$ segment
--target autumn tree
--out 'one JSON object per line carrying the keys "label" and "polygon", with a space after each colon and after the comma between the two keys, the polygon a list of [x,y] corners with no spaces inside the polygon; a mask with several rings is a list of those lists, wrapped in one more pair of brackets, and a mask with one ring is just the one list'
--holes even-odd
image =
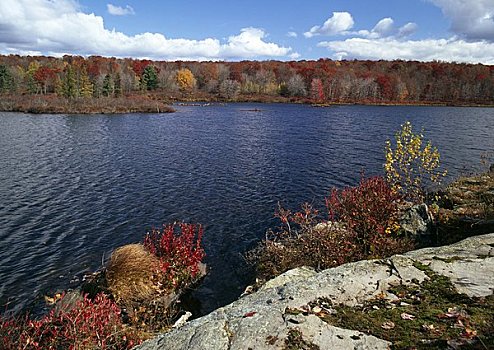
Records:
{"label": "autumn tree", "polygon": [[314,78],[311,83],[311,95],[312,99],[319,101],[323,101],[325,97],[324,95],[323,86],[321,79],[317,78]]}
{"label": "autumn tree", "polygon": [[180,91],[184,93],[186,92],[190,92],[195,88],[196,84],[196,80],[194,76],[190,70],[186,68],[181,68],[177,73],[176,80]]}
{"label": "autumn tree", "polygon": [[158,87],[166,91],[176,91],[178,90],[177,77],[177,72],[176,70],[172,68],[166,67],[165,69],[161,69],[159,73],[158,74]]}
{"label": "autumn tree", "polygon": [[38,92],[39,92],[39,87],[38,83],[35,78],[35,74],[38,70],[40,67],[40,65],[38,61],[31,61],[29,65],[28,69],[25,76],[27,89],[29,93],[34,94]]}
{"label": "autumn tree", "polygon": [[411,122],[407,122],[402,125],[400,130],[396,132],[394,145],[390,140],[386,140],[385,153],[386,160],[384,166],[386,174],[386,178],[391,187],[394,191],[403,195],[409,199],[419,202],[424,199],[426,182],[438,186],[447,172],[440,168],[440,155],[438,150],[430,141],[424,142],[422,133],[413,133]]}
{"label": "autumn tree", "polygon": [[90,80],[86,70],[87,69],[83,68],[82,69],[80,73],[79,83],[80,89],[80,95],[83,97],[88,98],[93,96],[93,85]]}
{"label": "autumn tree", "polygon": [[304,79],[298,74],[293,75],[288,81],[286,85],[288,92],[291,96],[306,96],[307,92]]}
{"label": "autumn tree", "polygon": [[33,76],[35,82],[38,88],[39,92],[46,94],[49,90],[53,91],[55,79],[57,74],[57,70],[44,66],[40,66],[36,71]]}
{"label": "autumn tree", "polygon": [[235,99],[238,95],[240,93],[241,87],[240,83],[234,80],[228,79],[227,79],[220,84],[219,88],[219,92],[222,97],[231,100]]}

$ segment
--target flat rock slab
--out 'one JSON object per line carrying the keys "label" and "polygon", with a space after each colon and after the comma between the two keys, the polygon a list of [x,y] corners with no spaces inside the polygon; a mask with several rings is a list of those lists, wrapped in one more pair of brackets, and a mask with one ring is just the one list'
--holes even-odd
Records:
{"label": "flat rock slab", "polygon": [[355,331],[339,328],[325,323],[316,316],[309,313],[293,315],[289,311],[293,309],[302,310],[311,302],[321,298],[330,299],[333,303],[354,306],[386,293],[390,286],[401,284],[407,285],[420,283],[429,277],[413,265],[417,262],[427,265],[437,273],[449,277],[459,292],[472,296],[485,296],[493,293],[494,285],[494,233],[476,237],[472,237],[451,246],[423,249],[381,260],[370,260],[351,263],[317,273],[304,268],[290,271],[276,278],[258,292],[244,297],[203,317],[192,321],[179,328],[150,340],[138,347],[139,350],[234,349],[244,350],[283,349],[289,333],[295,331],[300,334],[304,342],[316,345],[321,349],[388,349],[391,344],[384,340]]}

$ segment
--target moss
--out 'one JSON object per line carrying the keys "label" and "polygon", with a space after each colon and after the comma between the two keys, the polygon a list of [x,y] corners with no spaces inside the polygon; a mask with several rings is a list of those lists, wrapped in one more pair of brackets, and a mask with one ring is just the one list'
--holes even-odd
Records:
{"label": "moss", "polygon": [[[319,315],[326,322],[339,327],[361,331],[389,341],[393,343],[392,349],[443,349],[448,347],[448,341],[455,341],[463,344],[468,349],[477,349],[494,348],[494,295],[484,298],[471,298],[463,294],[457,293],[449,279],[433,272],[425,265],[417,263],[417,267],[426,272],[430,279],[417,286],[398,286],[388,289],[400,299],[392,302],[388,300],[378,299],[367,302],[363,306],[354,308],[346,306],[333,306],[337,313]],[[414,316],[409,318],[404,314]]]}
{"label": "moss", "polygon": [[286,339],[285,340],[285,345],[284,350],[320,350],[319,346],[316,345],[303,339],[303,335],[302,334],[299,330],[295,329],[291,329],[288,333],[288,335]]}
{"label": "moss", "polygon": [[435,256],[434,255],[433,259],[436,260],[442,261],[446,263],[452,263],[452,262],[464,260],[464,258],[458,256],[454,256],[446,258]]}
{"label": "moss", "polygon": [[428,272],[432,272],[432,271],[429,266],[422,263],[418,261],[414,261],[413,266],[418,269],[422,271],[427,273]]}

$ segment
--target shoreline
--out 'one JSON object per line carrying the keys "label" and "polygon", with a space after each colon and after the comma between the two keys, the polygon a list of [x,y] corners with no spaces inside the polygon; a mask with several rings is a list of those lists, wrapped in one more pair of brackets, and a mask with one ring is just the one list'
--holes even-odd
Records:
{"label": "shoreline", "polygon": [[311,106],[317,108],[324,108],[336,106],[367,106],[390,107],[404,106],[419,107],[455,107],[478,108],[493,108],[494,104],[442,102],[421,102],[405,101],[401,102],[391,101],[316,101],[308,99],[299,99],[258,95],[254,96],[241,96],[236,99],[223,99],[212,96],[191,96],[187,98],[181,98],[173,96],[164,96],[164,94],[132,95],[117,97],[83,98],[67,99],[51,94],[49,95],[0,95],[0,112],[16,112],[36,114],[119,114],[146,113],[171,113],[175,112],[174,106],[195,106],[200,107],[245,103],[276,104],[297,104]]}
{"label": "shoreline", "polygon": [[143,113],[151,113],[155,114],[168,113],[172,113],[176,110],[162,100],[153,99],[142,95],[136,95],[117,97],[85,98],[71,99],[61,98],[53,95],[17,96],[11,96],[5,95],[0,97],[0,112],[15,112],[35,114],[116,114]]}

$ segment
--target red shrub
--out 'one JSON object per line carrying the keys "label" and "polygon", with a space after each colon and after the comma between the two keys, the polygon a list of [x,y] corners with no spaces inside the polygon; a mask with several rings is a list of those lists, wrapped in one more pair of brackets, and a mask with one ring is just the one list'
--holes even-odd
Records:
{"label": "red shrub", "polygon": [[32,320],[28,317],[22,318],[4,318],[0,315],[0,341],[4,350],[19,349],[31,349],[35,350],[48,349],[129,349],[140,342],[134,334],[128,333],[122,323],[119,307],[103,294],[99,294],[93,301],[85,296],[71,307],[58,309],[54,308],[40,320]]}
{"label": "red shrub", "polygon": [[164,225],[162,229],[154,229],[145,236],[144,243],[145,248],[160,259],[160,266],[161,270],[164,275],[164,283],[170,284],[170,287],[177,288],[184,286],[193,281],[199,272],[199,264],[205,256],[205,252],[201,246],[201,241],[203,233],[203,229],[201,225],[197,225],[184,223],[175,223]]}
{"label": "red shrub", "polygon": [[326,198],[326,205],[328,209],[330,220],[343,222],[347,228],[355,232],[359,243],[367,254],[371,252],[375,248],[374,241],[385,235],[389,235],[397,229],[397,220],[399,200],[401,199],[400,195],[394,192],[383,177],[374,177],[366,179],[362,177],[358,186],[346,188],[342,190],[333,189],[329,198]]}

